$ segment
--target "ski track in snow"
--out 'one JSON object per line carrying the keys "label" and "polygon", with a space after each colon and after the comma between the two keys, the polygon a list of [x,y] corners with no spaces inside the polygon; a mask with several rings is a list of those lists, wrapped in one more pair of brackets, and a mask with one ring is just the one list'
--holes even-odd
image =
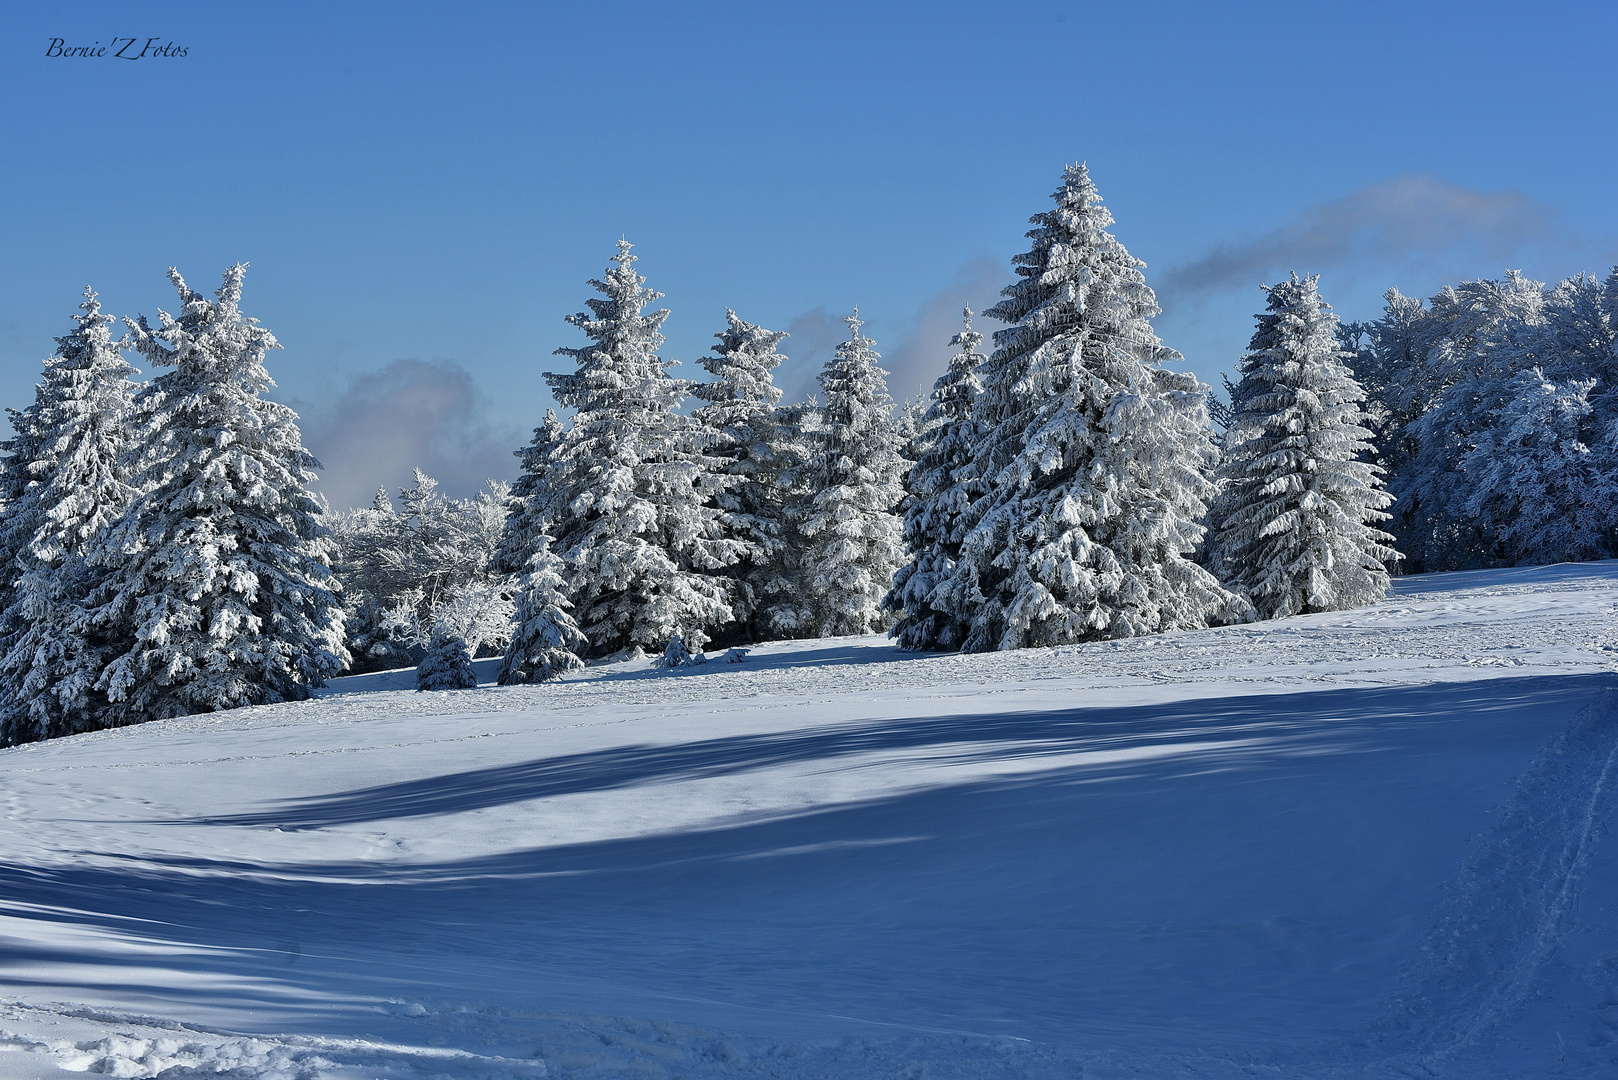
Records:
{"label": "ski track in snow", "polygon": [[[482,854],[480,832],[440,842],[396,823],[446,811],[410,787],[424,761],[445,772],[531,753],[537,714],[574,779],[601,734],[624,730],[616,754],[652,758],[657,783],[714,793],[714,807],[648,802],[633,827],[649,837],[860,806],[886,792],[931,791],[958,772],[1006,784],[1082,757],[1115,789],[1145,753],[1188,762],[1180,776],[1210,776],[1276,752],[1304,759],[1327,751],[1281,741],[1257,719],[1208,739],[1187,728],[1150,747],[1121,737],[1081,745],[1060,725],[1043,741],[1005,723],[975,739],[909,731],[955,715],[1044,718],[1063,700],[1116,708],[1136,702],[1319,698],[1322,717],[1336,716],[1342,688],[1477,686],[1477,680],[1574,678],[1609,671],[1618,646],[1618,563],[1404,578],[1386,603],[1361,611],[1075,647],[981,656],[901,654],[876,637],[762,645],[743,663],[660,672],[640,663],[598,666],[559,684],[423,694],[383,689],[389,675],[336,683],[324,700],[183,719],[5,751],[0,766],[0,866],[44,880],[70,867],[154,866],[183,881],[235,883],[213,903],[253,897],[252,880],[366,887],[419,879],[436,842]],[[984,1020],[881,1018],[883,997],[847,1001],[853,1017],[818,1007],[809,970],[796,1033],[777,1003],[748,1001],[745,984],[704,1002],[677,986],[626,996],[625,1008],[730,1017],[729,1024],[643,1019],[525,1005],[508,993],[476,1001],[446,977],[443,993],[343,1002],[371,1026],[290,1035],[178,1020],[187,997],[238,994],[269,961],[228,937],[187,943],[158,900],[87,921],[57,892],[0,893],[0,1079],[91,1073],[127,1077],[224,1076],[243,1080],[472,1077],[909,1078],[1110,1078],[1618,1076],[1618,940],[1582,894],[1596,861],[1612,876],[1604,839],[1618,811],[1618,692],[1608,690],[1558,726],[1458,852],[1415,937],[1402,973],[1333,1032],[1306,1010],[1289,1033],[1164,1015],[1123,1023],[1103,1011],[1071,1034],[1034,1039],[997,1034],[988,1007],[1000,968],[984,966]],[[182,951],[224,950],[251,960],[240,978],[157,992],[119,1006],[56,1001],[38,961],[8,962],[16,926],[61,934],[60,956],[124,951],[156,973]],[[352,760],[362,776],[393,755],[423,751],[404,778],[381,774],[346,801],[328,787],[259,794],[200,817],[192,794],[155,783],[121,788],[118,776],[251,776],[253,768]],[[1255,940],[1308,970],[1325,932],[1295,918],[1181,929],[1144,912],[1082,927],[1083,954],[1118,952],[1121,973],[1133,962],[1128,941]],[[866,863],[926,838],[903,833],[773,843],[768,856],[866,850]],[[202,851],[188,864],[185,845],[244,833],[287,847],[284,864]],[[805,791],[737,787],[750,771],[795,767],[804,743],[814,746]],[[756,734],[741,764],[702,758],[703,723]],[[1209,994],[1271,970],[1216,949]],[[323,944],[285,946],[286,964],[343,962],[341,930]],[[599,843],[629,826],[591,814],[566,818],[576,843]],[[612,910],[599,927],[569,927],[583,956],[628,925]],[[1578,933],[1610,952],[1565,978],[1563,953]],[[498,971],[500,943],[467,926],[463,948]],[[668,948],[701,950],[701,925],[673,921]],[[348,852],[362,835],[386,852],[369,871]],[[35,795],[59,797],[48,836]],[[629,799],[611,786],[558,800]],[[787,715],[818,718],[774,732],[763,725]],[[372,825],[368,809],[391,798],[394,814]],[[523,774],[535,799],[552,773]],[[593,1001],[613,993],[603,985],[576,984]],[[1190,1032],[1154,1046],[1152,1028]],[[1544,1031],[1534,1025],[1547,1008],[1561,1018]],[[121,999],[104,980],[97,1002]],[[649,872],[677,873],[678,859]]]}

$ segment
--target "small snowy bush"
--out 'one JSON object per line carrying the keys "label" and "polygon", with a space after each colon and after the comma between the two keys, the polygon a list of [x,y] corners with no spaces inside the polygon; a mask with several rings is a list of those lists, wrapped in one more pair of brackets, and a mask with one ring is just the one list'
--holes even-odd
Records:
{"label": "small snowy bush", "polygon": [[477,682],[465,641],[451,632],[439,631],[434,635],[428,654],[417,667],[417,691],[427,691],[476,688]]}

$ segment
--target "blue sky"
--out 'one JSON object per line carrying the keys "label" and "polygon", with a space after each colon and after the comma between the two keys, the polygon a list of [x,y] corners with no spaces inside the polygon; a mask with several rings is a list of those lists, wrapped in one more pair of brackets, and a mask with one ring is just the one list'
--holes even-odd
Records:
{"label": "blue sky", "polygon": [[[746,319],[793,332],[783,386],[806,394],[856,302],[904,398],[941,371],[961,303],[990,303],[1067,162],[1084,159],[1164,306],[1157,330],[1208,381],[1235,363],[1263,300],[1257,286],[1293,271],[1320,273],[1322,290],[1345,318],[1374,318],[1386,287],[1426,296],[1447,282],[1519,268],[1545,279],[1618,262],[1618,140],[1611,136],[1618,6],[1607,4],[1104,4],[1027,0],[1021,3],[480,5],[48,3],[11,7],[1,23],[0,403],[20,408],[88,283],[117,315],[173,310],[167,265],[210,294],[227,264],[250,262],[243,304],[281,339],[270,367],[327,468],[323,484],[338,505],[402,483],[418,462],[456,494],[515,468],[511,454],[551,403],[541,374],[567,362],[550,351],[581,340],[562,316],[582,309],[620,234],[635,242],[640,268],[671,310],[665,351],[690,378],[729,306]],[[46,57],[55,37],[70,46],[152,39],[185,47],[185,57]]]}

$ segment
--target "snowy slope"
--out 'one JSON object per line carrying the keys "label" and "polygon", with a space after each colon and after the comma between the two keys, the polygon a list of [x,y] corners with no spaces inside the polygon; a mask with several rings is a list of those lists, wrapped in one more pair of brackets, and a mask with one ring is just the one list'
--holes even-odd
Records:
{"label": "snowy slope", "polygon": [[377,676],[339,682],[323,700],[184,719],[0,751],[0,1051],[0,1078],[90,1070],[124,1076],[898,1077],[1605,1076],[1618,1074],[1618,853],[1607,833],[1618,814],[1618,707],[1611,670],[1618,642],[1618,563],[1405,578],[1385,604],[1354,612],[1115,643],[984,656],[901,654],[877,636],[761,646],[742,664],[655,671],[642,662],[593,668],[560,684],[415,695]]}

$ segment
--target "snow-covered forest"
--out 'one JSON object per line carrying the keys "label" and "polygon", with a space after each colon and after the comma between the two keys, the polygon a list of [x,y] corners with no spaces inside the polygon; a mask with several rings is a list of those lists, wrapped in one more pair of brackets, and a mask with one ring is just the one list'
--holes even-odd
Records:
{"label": "snow-covered forest", "polygon": [[[811,399],[786,403],[773,380],[784,334],[724,311],[700,379],[678,379],[661,351],[666,317],[626,241],[619,244],[546,379],[564,414],[538,414],[514,484],[493,480],[473,498],[449,498],[419,469],[411,486],[353,510],[325,506],[293,412],[266,397],[274,336],[243,310],[244,265],[231,267],[211,300],[171,270],[179,314],[113,320],[90,289],[0,452],[0,746],[193,713],[303,699],[334,675],[422,665],[423,689],[468,685],[472,660],[501,656],[501,683],[546,682],[598,660],[664,654],[669,667],[704,662],[706,649],[889,630],[905,650],[980,652],[1066,645],[1367,606],[1386,595],[1393,574],[1611,558],[1618,547],[1618,272],[1546,285],[1514,273],[1448,287],[1425,303],[1391,290],[1379,319],[1341,324],[1310,275],[1268,285],[1227,400],[1189,372],[1152,326],[1160,310],[1143,263],[1127,251],[1085,165],[1072,165],[1032,225],[986,336],[966,311],[951,363],[925,400],[896,405],[856,310]],[[142,383],[126,354],[158,373]]]}

